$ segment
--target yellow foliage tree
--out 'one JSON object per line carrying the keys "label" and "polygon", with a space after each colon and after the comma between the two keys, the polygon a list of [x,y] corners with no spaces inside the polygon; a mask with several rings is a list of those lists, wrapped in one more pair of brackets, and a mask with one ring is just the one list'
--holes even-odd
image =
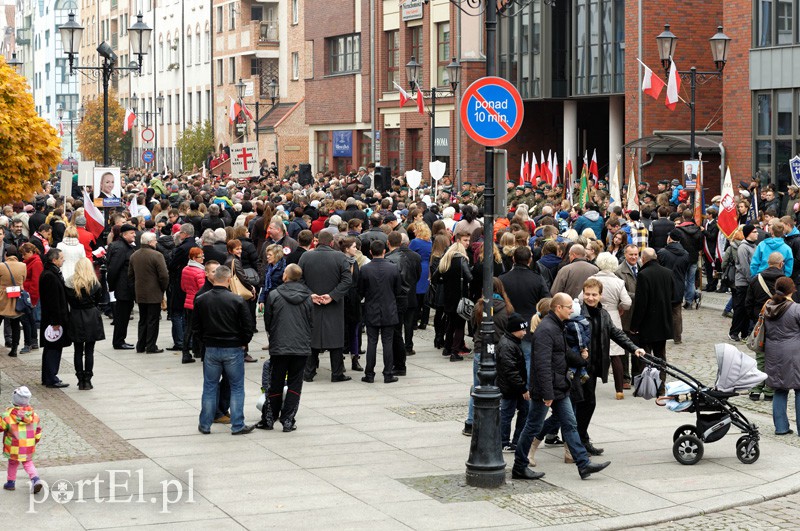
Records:
{"label": "yellow foliage tree", "polygon": [[[103,101],[102,96],[85,103],[85,115],[76,132],[83,160],[93,160],[99,165],[103,165]],[[128,160],[131,151],[133,130],[123,135],[123,126],[125,111],[117,101],[116,94],[112,90],[109,94],[109,157],[112,164],[121,164]]]}
{"label": "yellow foliage tree", "polygon": [[28,92],[25,79],[8,66],[4,58],[0,57],[0,204],[7,203],[30,198],[41,186],[41,181],[48,178],[50,170],[57,166],[61,158],[61,143],[56,131],[49,123],[36,114],[32,95]]}

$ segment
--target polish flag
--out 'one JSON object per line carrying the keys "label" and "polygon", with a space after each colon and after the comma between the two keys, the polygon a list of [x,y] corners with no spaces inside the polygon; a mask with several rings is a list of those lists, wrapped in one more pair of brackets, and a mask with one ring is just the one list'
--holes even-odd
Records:
{"label": "polish flag", "polygon": [[136,115],[131,108],[127,108],[125,116],[123,126],[123,133],[126,133],[133,128],[133,125],[136,119]]}
{"label": "polish flag", "polygon": [[548,183],[552,185],[553,183],[553,171],[552,154],[552,150],[548,150],[547,165],[547,179]]}
{"label": "polish flag", "polygon": [[659,77],[654,74],[650,68],[644,65],[644,69],[645,69],[643,77],[642,91],[655,99],[658,99],[665,84]]}
{"label": "polish flag", "polygon": [[531,171],[530,160],[528,154],[528,152],[526,152],[525,157],[525,166],[524,173],[525,181],[530,181],[531,179]]}
{"label": "polish flag", "polygon": [[59,121],[58,128],[58,132],[60,137],[64,137],[64,133],[63,122]]}
{"label": "polish flag", "polygon": [[523,186],[526,179],[525,164],[525,157],[523,154],[521,157],[520,164],[519,185],[519,186]]}
{"label": "polish flag", "polygon": [[253,114],[251,113],[244,102],[242,104],[242,109],[243,111],[250,120],[254,120]]}
{"label": "polish flag", "polygon": [[565,174],[573,175],[573,169],[569,150],[566,155],[565,170]]}
{"label": "polish flag", "polygon": [[535,152],[532,152],[533,161],[530,167],[532,168],[533,174],[529,175],[529,179],[532,183],[537,184],[541,176],[540,168],[537,160],[535,156]]}
{"label": "polish flag", "polygon": [[399,93],[400,99],[400,107],[403,107],[406,103],[412,99],[410,95],[399,85],[395,82],[393,82],[394,85],[397,89]]}
{"label": "polish flag", "polygon": [[589,172],[592,176],[595,182],[595,187],[599,186],[598,185],[599,177],[599,173],[596,154],[596,150],[594,148],[592,158],[589,164]]}
{"label": "polish flag", "polygon": [[233,98],[229,96],[230,100],[229,116],[229,120],[230,124],[236,123],[238,117],[241,112],[241,107]]}
{"label": "polish flag", "polygon": [[558,164],[557,153],[554,153],[553,157],[553,169],[552,182],[552,186],[556,186],[558,182],[559,178],[559,169]]}
{"label": "polish flag", "polygon": [[540,152],[540,171],[539,175],[542,180],[549,182],[548,177],[546,162],[543,151],[542,149]]}
{"label": "polish flag", "polygon": [[100,211],[94,204],[86,189],[84,187],[83,195],[83,199],[86,221],[87,222],[86,226],[87,230],[91,232],[94,237],[97,238],[101,235],[104,229],[105,223],[103,214]]}
{"label": "polish flag", "polygon": [[419,114],[423,115],[425,114],[424,107],[424,101],[423,96],[421,91],[417,91],[416,99],[417,103],[417,106]]}
{"label": "polish flag", "polygon": [[671,57],[670,59],[670,67],[666,95],[665,104],[670,110],[674,110],[679,99],[680,83],[680,77],[678,74],[676,66]]}

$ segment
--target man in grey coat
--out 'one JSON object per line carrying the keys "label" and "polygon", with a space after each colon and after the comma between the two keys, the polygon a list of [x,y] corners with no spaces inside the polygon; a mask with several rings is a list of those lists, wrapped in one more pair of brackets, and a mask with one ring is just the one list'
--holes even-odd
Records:
{"label": "man in grey coat", "polygon": [[319,353],[327,349],[330,353],[331,365],[331,382],[339,382],[351,380],[344,372],[343,352],[344,338],[344,299],[352,282],[352,277],[348,261],[343,253],[332,248],[334,236],[328,232],[319,234],[318,245],[314,250],[303,254],[299,262],[305,282],[312,293],[312,301],[314,305],[311,345],[311,354],[307,360],[303,381],[312,382],[319,364]]}
{"label": "man in grey coat", "polygon": [[573,299],[577,298],[582,291],[584,282],[591,276],[597,273],[600,270],[595,265],[590,263],[586,258],[586,251],[582,244],[574,244],[569,251],[569,257],[570,263],[562,268],[555,277],[550,293],[553,295],[560,292],[567,292]]}
{"label": "man in grey coat", "polygon": [[134,282],[135,292],[135,297],[139,310],[138,338],[136,348],[136,352],[160,353],[164,351],[156,345],[158,334],[162,300],[169,283],[169,274],[163,255],[155,249],[157,237],[154,233],[143,233],[141,239],[142,247],[131,255],[128,273],[129,279]]}
{"label": "man in grey coat", "polygon": [[[621,311],[621,320],[622,328],[631,339],[633,339],[633,335],[630,329],[631,318],[635,307],[635,295],[638,271],[640,267],[639,262],[639,251],[638,246],[631,244],[625,247],[624,259],[616,271],[615,274],[625,282],[625,288],[632,301],[631,308],[623,313]],[[623,389],[631,389],[630,352],[626,351],[623,357]]]}

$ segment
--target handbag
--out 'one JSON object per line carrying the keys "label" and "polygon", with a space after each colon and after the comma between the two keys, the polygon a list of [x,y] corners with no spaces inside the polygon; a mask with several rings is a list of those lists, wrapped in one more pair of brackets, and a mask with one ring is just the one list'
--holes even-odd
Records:
{"label": "handbag", "polygon": [[242,297],[246,301],[251,300],[254,296],[251,290],[247,289],[244,285],[234,273],[231,277],[230,284],[230,290],[234,293]]}
{"label": "handbag", "polygon": [[[462,296],[459,301],[457,307],[456,312],[458,316],[468,322],[471,321],[475,305],[475,303],[467,297]],[[460,289],[463,290],[463,264],[459,263],[460,271]]]}
{"label": "handbag", "polygon": [[437,289],[436,285],[430,282],[427,290],[425,294],[424,302],[425,306],[435,308],[437,305]]}
{"label": "handbag", "polygon": [[8,297],[11,298],[16,298],[15,309],[16,313],[25,313],[33,309],[31,298],[29,293],[16,283],[16,281],[10,268],[7,263],[4,263],[10,275],[13,286],[21,288],[17,297]]}
{"label": "handbag", "polygon": [[254,286],[258,286],[259,284],[263,283],[257,270],[253,268],[243,268],[242,271],[244,277],[250,285]]}
{"label": "handbag", "polygon": [[765,303],[760,312],[758,319],[750,336],[748,336],[746,344],[753,352],[764,353],[765,336],[764,315],[767,302]]}
{"label": "handbag", "polygon": [[649,366],[644,369],[640,375],[634,377],[633,382],[633,395],[636,397],[640,397],[649,400],[657,397],[661,382],[659,370],[652,366]]}

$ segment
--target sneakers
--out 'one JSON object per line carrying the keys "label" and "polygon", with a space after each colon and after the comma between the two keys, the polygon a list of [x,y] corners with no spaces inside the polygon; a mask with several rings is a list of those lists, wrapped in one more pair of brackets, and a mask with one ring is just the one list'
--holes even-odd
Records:
{"label": "sneakers", "polygon": [[502,448],[503,453],[514,453],[516,450],[516,445],[514,444],[508,444],[503,446],[503,450]]}
{"label": "sneakers", "polygon": [[559,435],[554,435],[552,436],[546,436],[544,440],[544,444],[547,446],[559,446],[565,443],[557,436]]}
{"label": "sneakers", "polygon": [[32,491],[34,494],[38,494],[42,489],[43,488],[43,484],[39,477],[37,476],[33,478],[32,479]]}
{"label": "sneakers", "polygon": [[31,352],[32,350],[31,346],[27,345],[26,345],[18,352],[21,354],[26,354]]}
{"label": "sneakers", "polygon": [[3,486],[3,490],[14,491],[15,489],[15,481],[9,480]]}
{"label": "sneakers", "polygon": [[728,318],[732,318],[733,316],[733,312],[723,311],[722,314],[723,317]]}

